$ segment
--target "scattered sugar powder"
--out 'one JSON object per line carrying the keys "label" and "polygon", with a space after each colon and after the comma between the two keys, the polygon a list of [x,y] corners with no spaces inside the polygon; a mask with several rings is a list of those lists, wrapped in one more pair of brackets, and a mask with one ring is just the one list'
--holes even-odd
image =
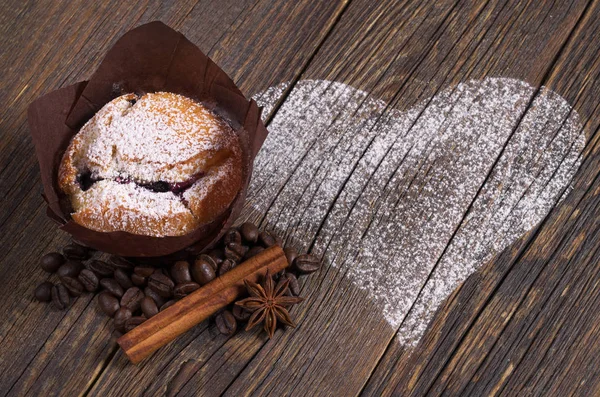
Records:
{"label": "scattered sugar powder", "polygon": [[[357,287],[364,290],[381,307],[382,315],[397,332],[399,342],[410,345],[418,341],[436,310],[446,297],[472,273],[540,222],[569,188],[570,182],[579,165],[585,138],[578,116],[563,98],[544,87],[538,92],[525,82],[506,78],[488,78],[478,81],[470,81],[448,89],[406,111],[386,110],[385,103],[343,83],[315,80],[299,80],[269,126],[270,133],[257,159],[248,198],[251,209],[265,214],[264,222],[277,229],[324,258],[325,262],[342,269]],[[284,84],[270,89],[256,97],[260,104],[271,111],[279,94],[288,87]]]}
{"label": "scattered sugar powder", "polygon": [[[226,139],[234,139],[234,133],[226,123],[213,115],[209,109],[183,96],[158,92],[147,94],[132,104],[130,99],[135,98],[132,94],[117,98],[100,110],[81,130],[78,136],[87,143],[86,150],[81,157],[98,176],[105,178],[128,177],[143,181],[165,181],[174,182],[183,181],[199,171],[204,164],[193,160],[202,152],[209,161],[210,155],[228,143]],[[182,112],[187,108],[194,110]]]}

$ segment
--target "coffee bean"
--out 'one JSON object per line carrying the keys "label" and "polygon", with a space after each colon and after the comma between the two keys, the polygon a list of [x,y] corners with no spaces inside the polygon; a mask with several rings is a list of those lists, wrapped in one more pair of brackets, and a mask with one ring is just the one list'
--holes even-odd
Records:
{"label": "coffee bean", "polygon": [[150,318],[157,314],[158,312],[158,308],[155,301],[151,298],[146,296],[142,299],[141,304],[141,309],[146,318]]}
{"label": "coffee bean", "polygon": [[165,268],[156,268],[153,273],[154,274],[160,274],[164,275],[169,278],[171,278],[169,271]]}
{"label": "coffee bean", "polygon": [[226,259],[220,264],[218,274],[220,276],[232,269],[236,265],[235,262],[229,259]]}
{"label": "coffee bean", "polygon": [[113,295],[118,298],[122,297],[124,293],[123,289],[115,279],[109,278],[104,278],[99,281],[100,286],[101,286]]}
{"label": "coffee bean", "polygon": [[79,281],[87,291],[92,292],[97,291],[99,284],[99,280],[95,273],[88,269],[85,269],[80,272],[78,279]]}
{"label": "coffee bean", "polygon": [[158,307],[161,307],[166,301],[166,299],[162,297],[157,293],[149,287],[144,287],[144,292],[145,296],[151,297],[156,303]]}
{"label": "coffee bean", "polygon": [[307,274],[312,273],[320,269],[321,264],[319,259],[312,255],[308,254],[302,254],[297,257],[294,261],[293,265],[300,273]]}
{"label": "coffee bean", "polygon": [[221,249],[213,249],[207,252],[207,254],[212,258],[217,265],[219,264],[225,259],[223,250]]}
{"label": "coffee bean", "polygon": [[40,267],[45,271],[51,273],[55,273],[61,265],[65,262],[65,258],[59,253],[55,252],[51,252],[43,256],[40,260]]}
{"label": "coffee bean", "polygon": [[75,260],[86,260],[89,256],[88,250],[84,247],[80,245],[75,243],[70,244],[63,247],[63,252],[64,256],[68,259]]}
{"label": "coffee bean", "polygon": [[109,263],[112,264],[115,269],[121,269],[127,272],[132,270],[134,268],[134,264],[132,262],[125,258],[118,256],[114,255],[110,257]]}
{"label": "coffee bean", "polygon": [[142,277],[146,278],[150,276],[155,272],[156,268],[151,266],[136,266],[134,269],[134,273]]}
{"label": "coffee bean", "polygon": [[114,313],[114,325],[115,329],[121,332],[125,332],[125,325],[127,321],[128,320],[132,317],[132,313],[129,309],[125,307],[122,307]]}
{"label": "coffee bean", "polygon": [[125,322],[125,332],[129,332],[147,320],[146,319],[145,317],[138,316],[134,316],[129,319]]}
{"label": "coffee bean", "polygon": [[147,279],[147,278],[134,273],[134,274],[131,275],[131,280],[133,284],[139,287],[142,287],[146,285]]}
{"label": "coffee bean", "polygon": [[196,290],[200,288],[200,285],[194,282],[185,282],[187,283],[182,283],[175,286],[174,291],[174,295],[176,299],[180,299],[188,295]]}
{"label": "coffee bean", "polygon": [[225,257],[234,261],[238,264],[244,256],[248,250],[248,247],[235,243],[230,243],[226,245],[225,250]]}
{"label": "coffee bean", "polygon": [[104,313],[112,318],[116,311],[120,309],[119,300],[113,295],[107,291],[102,291],[98,296],[98,304],[100,308]]}
{"label": "coffee bean", "polygon": [[259,240],[262,245],[266,248],[270,247],[276,244],[276,240],[275,239],[269,232],[265,231],[261,231],[259,234]]}
{"label": "coffee bean", "polygon": [[265,248],[261,246],[254,246],[248,250],[244,256],[244,259],[248,259],[262,252]]}
{"label": "coffee bean", "polygon": [[289,280],[289,293],[290,291],[293,296],[298,296],[300,292],[300,288],[298,280],[296,276],[292,273],[285,273],[282,278],[282,280]]}
{"label": "coffee bean", "polygon": [[283,249],[286,256],[289,265],[290,264],[291,265],[294,261],[298,255],[298,252],[292,247],[287,247]]}
{"label": "coffee bean", "polygon": [[224,245],[227,245],[231,243],[241,244],[242,240],[240,234],[236,229],[232,228],[225,233],[223,240]]}
{"label": "coffee bean", "polygon": [[88,269],[92,270],[94,273],[100,277],[110,277],[113,275],[114,269],[112,266],[107,263],[103,261],[97,260],[91,260],[87,265]]}
{"label": "coffee bean", "polygon": [[84,268],[83,264],[81,262],[73,260],[69,260],[59,267],[56,274],[60,277],[77,277]]}
{"label": "coffee bean", "polygon": [[234,304],[232,311],[233,316],[239,321],[247,321],[250,317],[252,313],[246,310],[239,306],[235,305]]}
{"label": "coffee bean", "polygon": [[280,236],[272,234],[275,240],[275,244],[281,247],[283,247],[283,240]]}
{"label": "coffee bean", "polygon": [[186,261],[177,261],[171,268],[171,275],[175,283],[179,284],[193,281],[192,280],[190,269],[190,264]]}
{"label": "coffee bean", "polygon": [[168,308],[169,307],[175,304],[176,302],[175,300],[172,300],[168,301],[161,306],[160,309],[161,312]]}
{"label": "coffee bean", "polygon": [[84,289],[84,287],[78,280],[78,279],[70,277],[62,277],[60,278],[62,283],[66,288],[70,294],[70,295],[75,297],[79,296],[83,293]]}
{"label": "coffee bean", "polygon": [[64,310],[69,306],[70,302],[69,294],[67,289],[61,284],[57,284],[52,287],[51,293],[52,307],[56,310]]}
{"label": "coffee bean", "polygon": [[161,296],[167,298],[172,296],[173,292],[174,284],[173,280],[161,273],[154,273],[149,277],[148,282],[148,287],[152,289],[157,292]]}
{"label": "coffee bean", "polygon": [[126,307],[130,309],[132,313],[136,312],[140,308],[141,302],[144,297],[143,291],[136,287],[132,287],[126,290],[121,299],[120,303],[122,307]]}
{"label": "coffee bean", "polygon": [[247,222],[240,226],[240,231],[241,235],[245,241],[249,243],[254,244],[257,242],[259,235],[259,231],[257,227],[253,223]]}
{"label": "coffee bean", "polygon": [[206,254],[202,254],[198,256],[196,260],[201,260],[207,262],[213,269],[216,272],[218,268],[218,263],[210,256]]}
{"label": "coffee bean", "polygon": [[205,260],[201,259],[197,259],[192,266],[191,269],[192,276],[195,281],[201,285],[204,285],[208,283],[213,280],[216,276],[215,272],[212,266]]}
{"label": "coffee bean", "polygon": [[235,318],[231,312],[227,310],[225,310],[216,315],[215,321],[216,325],[219,332],[224,335],[229,336],[233,335],[237,329],[237,322]]}
{"label": "coffee bean", "polygon": [[48,302],[52,299],[52,295],[53,283],[46,281],[37,286],[34,292],[34,295],[37,300],[41,302]]}
{"label": "coffee bean", "polygon": [[113,276],[117,283],[125,290],[130,288],[134,285],[133,284],[131,280],[125,271],[121,269],[116,269],[114,272]]}

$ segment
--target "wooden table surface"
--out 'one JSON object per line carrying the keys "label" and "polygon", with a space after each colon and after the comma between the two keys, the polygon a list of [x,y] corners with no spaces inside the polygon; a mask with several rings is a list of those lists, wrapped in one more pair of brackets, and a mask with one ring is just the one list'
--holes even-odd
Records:
{"label": "wooden table surface", "polygon": [[[0,68],[2,75],[0,122],[0,231],[0,395],[174,395],[377,395],[600,395],[600,222],[600,133],[600,0],[446,0],[440,1],[306,0],[284,1],[253,0],[109,1],[5,1],[0,4]],[[271,341],[259,332],[239,333],[230,339],[218,334],[205,322],[139,365],[130,365],[111,335],[111,321],[100,313],[92,295],[82,296],[65,312],[55,312],[31,298],[34,287],[49,277],[37,266],[38,257],[70,241],[45,215],[39,173],[26,121],[26,108],[37,96],[89,77],[113,43],[130,28],[158,19],[180,31],[219,64],[249,97],[286,81],[290,84],[278,92],[266,122],[273,126],[295,87],[310,79],[340,82],[370,94],[390,110],[404,111],[461,82],[508,76],[537,88],[544,86],[560,95],[578,115],[586,143],[576,150],[581,165],[568,181],[574,188],[530,230],[483,265],[445,300],[415,348],[399,342],[399,328],[390,326],[375,303],[347,277],[347,267],[326,262],[323,271],[302,281],[302,293],[308,300],[292,311],[300,324],[296,330],[278,331]],[[278,205],[303,206],[302,195],[286,193],[285,181],[262,214],[249,205],[242,218],[258,220],[266,229],[276,224],[287,239],[303,249],[312,248],[320,233],[291,223],[283,231],[273,209]],[[528,112],[534,108],[538,91],[523,105]],[[464,227],[460,218],[448,243]],[[412,184],[424,176],[416,172]],[[397,188],[410,182],[399,180]]]}

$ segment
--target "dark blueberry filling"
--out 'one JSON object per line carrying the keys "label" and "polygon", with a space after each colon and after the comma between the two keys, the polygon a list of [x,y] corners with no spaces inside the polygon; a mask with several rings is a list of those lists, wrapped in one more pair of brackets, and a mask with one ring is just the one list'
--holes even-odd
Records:
{"label": "dark blueberry filling", "polygon": [[[121,184],[135,183],[138,186],[157,193],[172,192],[181,197],[185,191],[204,175],[203,173],[199,173],[185,181],[172,183],[161,181],[145,183],[139,183],[134,181],[127,177],[117,176],[114,181]],[[97,182],[103,180],[102,178],[93,177],[91,171],[86,170],[78,175],[76,179],[82,190],[86,191],[91,188],[92,185]]]}
{"label": "dark blueberry filling", "polygon": [[153,182],[149,183],[139,184],[137,185],[139,186],[152,191],[155,192],[159,193],[171,191],[171,186],[172,185],[167,182],[161,181],[157,181],[159,182]]}
{"label": "dark blueberry filling", "polygon": [[79,184],[82,191],[86,191],[90,189],[93,184],[97,182],[102,180],[102,178],[93,177],[91,172],[89,170],[85,170],[83,173],[79,174],[76,178],[76,182]]}

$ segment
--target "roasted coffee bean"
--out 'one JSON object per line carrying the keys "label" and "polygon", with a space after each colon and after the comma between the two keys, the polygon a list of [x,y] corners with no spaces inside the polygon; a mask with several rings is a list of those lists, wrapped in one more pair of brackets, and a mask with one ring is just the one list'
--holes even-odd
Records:
{"label": "roasted coffee bean", "polygon": [[110,277],[113,275],[114,269],[112,266],[107,263],[103,261],[97,260],[92,260],[88,262],[87,267],[100,277]]}
{"label": "roasted coffee bean", "polygon": [[213,280],[216,276],[215,272],[212,266],[205,260],[198,258],[194,263],[191,268],[192,277],[195,281],[201,285],[204,285]]}
{"label": "roasted coffee bean", "polygon": [[249,243],[254,244],[257,242],[259,235],[259,231],[257,227],[253,223],[247,222],[243,224],[242,224],[239,229],[241,235],[245,241]]}
{"label": "roasted coffee bean", "polygon": [[166,301],[166,299],[162,297],[156,292],[150,288],[145,286],[144,291],[145,296],[151,297],[156,303],[158,307],[161,307]]}
{"label": "roasted coffee bean", "polygon": [[98,296],[98,304],[100,308],[104,313],[112,318],[116,311],[120,309],[119,301],[116,297],[107,291],[102,291]]}
{"label": "roasted coffee bean", "polygon": [[158,268],[152,273],[155,274],[160,274],[164,275],[169,278],[171,278],[169,271],[165,268]]}
{"label": "roasted coffee bean", "polygon": [[85,269],[80,272],[78,279],[79,281],[87,291],[92,292],[97,291],[99,284],[99,280],[95,273],[88,269]]}
{"label": "roasted coffee bean", "polygon": [[171,268],[171,275],[176,284],[180,284],[190,282],[192,281],[190,270],[190,264],[186,261],[177,261]]}
{"label": "roasted coffee bean", "polygon": [[139,325],[146,321],[145,317],[138,316],[134,316],[129,319],[125,322],[125,331],[128,332],[132,330],[138,326]]}
{"label": "roasted coffee bean", "polygon": [[281,247],[283,247],[283,240],[280,236],[271,234],[275,240],[275,244]]}
{"label": "roasted coffee bean", "polygon": [[70,302],[69,294],[67,289],[61,284],[57,284],[52,287],[51,294],[52,307],[57,310],[64,310],[69,306]]}
{"label": "roasted coffee bean", "polygon": [[244,259],[248,259],[262,252],[265,248],[261,246],[254,246],[248,250],[244,256]]}
{"label": "roasted coffee bean", "polygon": [[150,276],[155,272],[156,268],[151,266],[136,266],[134,269],[134,273],[142,277],[146,278]]}
{"label": "roasted coffee bean", "polygon": [[224,335],[229,336],[233,335],[237,329],[237,322],[235,318],[231,312],[227,310],[224,310],[216,315],[215,321],[217,329],[220,333]]}
{"label": "roasted coffee bean", "polygon": [[144,297],[143,291],[136,287],[132,287],[126,290],[121,299],[120,303],[122,307],[126,307],[130,309],[132,313],[136,312],[140,308],[141,302]]}
{"label": "roasted coffee bean", "polygon": [[239,321],[247,321],[250,317],[252,313],[246,310],[239,306],[235,305],[234,304],[232,311],[233,316]]}
{"label": "roasted coffee bean", "polygon": [[230,243],[226,245],[225,250],[225,257],[234,261],[238,264],[244,256],[248,250],[248,247],[235,243]]}
{"label": "roasted coffee bean", "polygon": [[240,233],[234,228],[230,228],[225,234],[223,238],[223,242],[225,246],[231,243],[241,244],[242,241]]}
{"label": "roasted coffee bean", "polygon": [[291,265],[294,261],[298,255],[298,252],[292,247],[287,247],[283,249],[286,256],[288,263]]}
{"label": "roasted coffee bean", "polygon": [[58,269],[56,274],[60,277],[77,277],[84,268],[83,264],[81,262],[73,260],[68,260],[62,265]]}
{"label": "roasted coffee bean", "polygon": [[158,312],[158,308],[155,301],[151,298],[147,296],[142,299],[141,304],[141,309],[146,318],[150,318],[157,314]]}
{"label": "roasted coffee bean", "polygon": [[226,259],[220,264],[218,274],[220,276],[232,269],[236,265],[235,262],[229,259]]}
{"label": "roasted coffee bean", "polygon": [[174,294],[175,298],[180,299],[188,295],[196,290],[200,288],[200,285],[194,282],[185,282],[187,283],[182,283],[175,286],[174,290]]}
{"label": "roasted coffee bean", "polygon": [[118,256],[114,255],[110,257],[109,263],[112,264],[115,269],[121,269],[127,272],[132,270],[134,268],[134,264],[132,262],[125,258]]}
{"label": "roasted coffee bean", "polygon": [[112,277],[115,268],[111,265],[103,261],[97,259],[93,259],[87,263],[87,268],[94,272],[99,277]]}
{"label": "roasted coffee bean", "polygon": [[113,276],[117,283],[125,290],[130,288],[134,285],[133,284],[131,280],[125,271],[121,269],[116,269],[114,272]]}
{"label": "roasted coffee bean", "polygon": [[52,298],[52,293],[53,283],[46,281],[37,286],[34,292],[34,295],[37,300],[41,302],[49,302]]}
{"label": "roasted coffee bean", "polygon": [[84,287],[78,280],[78,279],[70,277],[61,277],[61,281],[68,291],[70,295],[75,297],[79,296],[83,293],[84,289]]}
{"label": "roasted coffee bean", "polygon": [[114,328],[120,332],[124,332],[125,330],[125,325],[127,320],[128,320],[132,317],[132,313],[129,309],[125,307],[122,307],[114,313]]}
{"label": "roasted coffee bean", "polygon": [[84,260],[89,257],[89,253],[87,248],[75,243],[70,244],[63,247],[63,254],[67,259],[76,260]]}
{"label": "roasted coffee bean", "polygon": [[224,255],[224,251],[221,249],[213,249],[207,252],[207,254],[218,264],[224,260],[225,259]]}
{"label": "roasted coffee bean", "polygon": [[131,280],[133,284],[139,287],[141,287],[145,286],[147,282],[147,278],[134,273],[134,274],[131,275]]}
{"label": "roasted coffee bean", "polygon": [[210,256],[206,254],[202,254],[198,256],[196,260],[200,260],[205,261],[212,267],[215,272],[217,271],[218,267],[218,263]]}
{"label": "roasted coffee bean", "polygon": [[161,273],[155,273],[149,277],[148,282],[148,287],[152,289],[157,292],[161,296],[167,298],[172,296],[173,292],[174,284],[173,280]]}
{"label": "roasted coffee bean", "polygon": [[55,273],[61,265],[65,262],[65,258],[60,253],[56,252],[52,252],[43,256],[40,260],[40,267],[45,271],[51,273]]}
{"label": "roasted coffee bean", "polygon": [[293,296],[298,296],[300,292],[300,288],[298,280],[296,276],[292,273],[286,273],[282,276],[281,280],[289,280],[289,293],[290,291]]}
{"label": "roasted coffee bean", "polygon": [[266,248],[270,247],[276,244],[276,240],[275,239],[269,232],[265,231],[261,231],[259,234],[259,240],[262,245]]}
{"label": "roasted coffee bean", "polygon": [[124,290],[116,280],[111,278],[104,278],[99,281],[100,286],[102,287],[113,295],[118,298],[122,297],[124,293]]}
{"label": "roasted coffee bean", "polygon": [[307,274],[312,273],[320,269],[321,264],[319,259],[312,255],[308,254],[302,254],[297,257],[294,261],[293,265],[300,273]]}
{"label": "roasted coffee bean", "polygon": [[175,300],[172,300],[168,301],[161,306],[160,309],[161,312],[168,308],[169,307],[175,304],[176,302]]}

